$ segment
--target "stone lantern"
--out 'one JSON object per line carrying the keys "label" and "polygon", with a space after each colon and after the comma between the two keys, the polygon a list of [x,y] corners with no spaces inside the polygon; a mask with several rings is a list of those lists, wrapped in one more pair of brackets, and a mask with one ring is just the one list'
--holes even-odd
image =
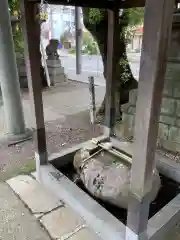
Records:
{"label": "stone lantern", "polygon": [[62,82],[66,81],[66,75],[64,73],[64,69],[61,64],[61,60],[60,59],[57,51],[59,43],[59,41],[55,39],[51,39],[47,47],[46,48],[47,61],[47,65],[51,82],[51,85],[54,85],[58,83],[62,83]]}
{"label": "stone lantern", "polygon": [[[25,62],[24,55],[19,52],[16,52],[16,60],[18,71],[20,87],[23,88],[28,88],[27,78],[26,67]],[[11,22],[13,35],[14,35],[16,30],[16,26],[20,21],[20,19],[16,16],[11,16]]]}

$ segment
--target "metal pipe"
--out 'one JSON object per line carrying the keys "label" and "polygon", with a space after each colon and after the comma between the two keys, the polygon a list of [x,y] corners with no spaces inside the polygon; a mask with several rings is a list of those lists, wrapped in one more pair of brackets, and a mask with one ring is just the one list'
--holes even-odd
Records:
{"label": "metal pipe", "polygon": [[118,151],[115,149],[111,148],[111,149],[106,147],[105,144],[98,142],[94,140],[92,140],[92,144],[93,143],[105,150],[117,157],[121,159],[127,163],[131,165],[132,163],[132,158],[127,155],[126,154],[121,152],[122,151]]}

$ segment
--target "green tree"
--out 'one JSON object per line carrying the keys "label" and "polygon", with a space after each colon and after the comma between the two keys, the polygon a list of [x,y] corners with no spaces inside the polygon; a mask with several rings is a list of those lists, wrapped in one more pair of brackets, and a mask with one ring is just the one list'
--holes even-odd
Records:
{"label": "green tree", "polygon": [[20,14],[20,1],[18,0],[8,0],[9,6],[10,11],[11,15],[16,15],[16,16]]}
{"label": "green tree", "polygon": [[[119,23],[118,27],[119,37],[118,47],[115,52],[116,56],[117,68],[116,81],[116,93],[114,93],[116,97],[116,103],[117,101],[116,107],[117,117],[120,118],[121,116],[120,105],[128,102],[129,98],[129,91],[132,89],[137,88],[137,82],[134,78],[129,65],[126,52],[126,44],[128,37],[129,32],[131,32],[131,28],[138,24],[142,23],[143,19],[144,11],[142,8],[135,8],[133,9],[123,10],[119,18]],[[99,49],[100,53],[102,57],[104,68],[104,76],[106,80],[106,70],[107,48],[107,37],[108,21],[108,17],[107,10],[94,9],[88,8],[83,8],[83,16],[84,24],[87,29],[92,35],[97,42]],[[105,107],[105,98],[99,110],[98,115],[100,118],[104,117]]]}
{"label": "green tree", "polygon": [[[13,31],[13,37],[15,45],[15,51],[21,53],[23,53],[24,46],[23,41],[22,33],[21,29],[20,24],[16,24],[15,30],[14,28]],[[20,17],[20,1],[18,0],[8,0],[11,17],[12,16]]]}
{"label": "green tree", "polygon": [[[133,9],[124,10],[121,14],[118,28],[119,34],[119,39],[118,48],[116,51],[116,57],[118,66],[116,80],[117,84],[117,101],[121,104],[117,104],[117,109],[118,107],[120,111],[120,105],[128,101],[128,95],[130,89],[137,88],[137,82],[134,78],[131,72],[127,58],[126,51],[126,42],[127,40],[132,27],[142,22],[144,12],[142,8],[135,8]],[[106,74],[107,44],[107,29],[108,23],[107,10],[94,9],[88,8],[83,8],[83,16],[84,24],[87,29],[91,34],[96,41],[103,61],[104,67],[104,75],[106,79]],[[15,46],[17,50],[21,51],[23,48],[23,40],[20,26],[17,25],[16,32],[15,30],[14,36]],[[11,14],[18,16],[20,15],[20,0],[9,0],[9,6]],[[99,112],[100,114],[104,114],[104,100]]]}
{"label": "green tree", "polygon": [[85,31],[84,33],[83,31],[82,38],[82,53],[88,54],[91,55],[97,55],[98,53],[98,47],[96,41],[95,42],[91,34],[87,31]]}
{"label": "green tree", "polygon": [[[16,26],[15,30],[13,32],[13,37],[15,45],[15,51],[23,54],[24,52],[24,43],[22,34],[22,30],[19,22]],[[20,17],[21,13],[20,12],[20,0],[8,0],[9,8],[11,16],[15,16]],[[47,81],[44,69],[41,63],[40,71],[42,84],[43,86],[47,86]],[[40,30],[39,32],[39,38],[40,36]],[[40,58],[41,56],[41,51],[40,53]]]}

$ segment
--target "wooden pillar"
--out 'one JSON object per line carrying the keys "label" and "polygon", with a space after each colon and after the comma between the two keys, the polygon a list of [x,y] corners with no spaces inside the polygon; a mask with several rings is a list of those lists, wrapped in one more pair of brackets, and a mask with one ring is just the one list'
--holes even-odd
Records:
{"label": "wooden pillar", "polygon": [[34,116],[35,137],[36,151],[35,149],[36,165],[37,171],[38,173],[39,166],[47,163],[47,156],[46,137],[44,119],[43,105],[42,94],[42,83],[40,73],[41,60],[40,53],[40,26],[39,22],[37,18],[38,8],[37,4],[30,2],[26,0],[21,0],[21,12],[22,24],[24,39],[24,43],[25,57],[27,73],[29,90],[32,112]]}
{"label": "wooden pillar", "polygon": [[155,163],[154,157],[155,155],[158,126],[162,94],[164,83],[169,41],[171,33],[172,23],[172,16],[174,5],[174,1],[164,0],[146,0],[145,10],[144,33],[142,48],[142,53],[140,67],[138,97],[136,110],[135,131],[135,139],[133,156],[132,161],[131,186],[130,193],[130,200],[128,210],[126,240],[134,240],[147,239],[146,233],[149,213],[149,196],[152,186],[152,174]]}
{"label": "wooden pillar", "polygon": [[115,53],[117,45],[117,40],[120,36],[119,35],[119,31],[117,30],[119,23],[119,11],[118,7],[117,0],[112,4],[114,4],[113,9],[109,9],[108,12],[108,33],[107,54],[107,60],[106,65],[107,63],[106,72],[106,89],[105,110],[105,123],[104,134],[108,136],[112,135],[111,134],[116,121],[116,114],[115,101],[116,75],[116,61],[115,57],[116,55]]}

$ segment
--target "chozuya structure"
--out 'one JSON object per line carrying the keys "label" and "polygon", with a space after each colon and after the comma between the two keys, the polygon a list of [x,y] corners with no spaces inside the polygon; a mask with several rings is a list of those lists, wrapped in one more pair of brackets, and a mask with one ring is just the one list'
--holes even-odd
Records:
{"label": "chozuya structure", "polygon": [[117,47],[116,41],[118,37],[116,29],[119,19],[119,9],[135,7],[145,7],[144,31],[139,81],[138,98],[136,108],[135,133],[135,139],[132,157],[131,176],[127,222],[126,226],[101,208],[95,201],[91,199],[61,173],[51,165],[55,163],[61,165],[73,160],[75,153],[84,145],[79,145],[66,151],[48,158],[46,143],[46,136],[44,122],[43,107],[41,91],[40,70],[39,43],[39,23],[37,19],[38,10],[37,5],[41,1],[35,0],[21,0],[21,6],[25,44],[25,53],[28,76],[28,80],[32,104],[34,111],[36,130],[36,148],[37,178],[43,184],[54,190],[56,194],[64,199],[79,212],[95,231],[104,239],[121,239],[132,240],[163,239],[163,237],[180,219],[180,195],[175,198],[158,213],[148,220],[150,198],[149,193],[151,193],[153,172],[155,161],[156,142],[158,129],[158,122],[160,111],[161,101],[165,75],[169,40],[171,36],[173,10],[175,5],[175,1],[165,0],[113,0],[109,1],[75,0],[49,0],[48,3],[53,4],[70,5],[94,8],[106,8],[108,11],[108,43],[107,50],[108,54],[107,63],[106,106],[106,113],[105,120],[104,135],[97,138],[96,144],[106,140],[111,142],[123,159],[128,158],[122,155],[121,148],[122,144],[112,136],[112,132],[115,122],[115,86],[114,82],[116,71],[114,53]]}

